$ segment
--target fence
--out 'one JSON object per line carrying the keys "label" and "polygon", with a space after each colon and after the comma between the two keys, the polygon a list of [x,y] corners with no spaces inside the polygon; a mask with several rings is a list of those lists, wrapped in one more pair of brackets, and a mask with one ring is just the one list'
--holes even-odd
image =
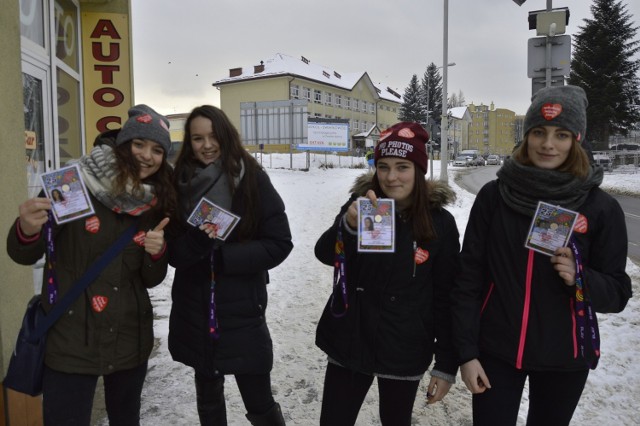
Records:
{"label": "fence", "polygon": [[282,153],[266,153],[256,152],[252,154],[263,168],[279,168],[297,170],[308,170],[311,168],[368,168],[366,160],[364,156],[355,156],[348,154],[343,155],[326,152],[308,152]]}

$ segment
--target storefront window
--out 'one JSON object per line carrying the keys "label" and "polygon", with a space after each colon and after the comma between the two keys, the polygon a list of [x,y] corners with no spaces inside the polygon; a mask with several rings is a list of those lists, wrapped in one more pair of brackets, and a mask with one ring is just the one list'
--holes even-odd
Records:
{"label": "storefront window", "polygon": [[64,166],[71,159],[78,159],[82,154],[81,122],[80,95],[79,85],[78,81],[65,72],[58,68],[57,71],[58,80],[57,85],[59,149],[60,166]]}
{"label": "storefront window", "polygon": [[77,7],[71,0],[57,0],[55,3],[55,45],[56,57],[62,61],[74,71],[79,71],[78,66],[79,62],[78,55],[79,46],[78,45],[78,12]]}
{"label": "storefront window", "polygon": [[43,8],[43,0],[20,0],[20,27],[21,35],[32,41],[40,46],[44,48],[45,32]]}
{"label": "storefront window", "polygon": [[30,198],[38,195],[42,187],[39,178],[41,173],[45,172],[45,150],[44,146],[45,138],[45,134],[43,122],[43,116],[44,112],[42,95],[43,93],[41,80],[28,74],[23,73],[23,87],[25,131],[26,167],[28,183],[28,197]]}

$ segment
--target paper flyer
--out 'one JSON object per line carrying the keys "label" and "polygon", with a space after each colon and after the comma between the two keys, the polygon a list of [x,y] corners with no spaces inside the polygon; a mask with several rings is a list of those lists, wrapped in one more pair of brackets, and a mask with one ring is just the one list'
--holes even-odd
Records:
{"label": "paper flyer", "polygon": [[358,252],[395,252],[395,204],[393,199],[378,199],[376,207],[368,198],[358,198]]}
{"label": "paper flyer", "polygon": [[217,234],[217,238],[224,241],[228,236],[240,220],[240,217],[218,206],[209,200],[203,197],[196,206],[188,219],[188,223],[196,227],[206,222],[214,224],[218,226]]}
{"label": "paper flyer", "polygon": [[572,233],[574,225],[579,213],[571,210],[549,204],[541,201],[539,202],[529,230],[525,244],[525,247],[550,256],[554,254],[557,249],[567,245]]}
{"label": "paper flyer", "polygon": [[52,200],[52,211],[54,218],[58,224],[64,223],[94,214],[94,209],[87,190],[77,165],[72,165],[47,173],[43,173],[40,177],[46,196]]}

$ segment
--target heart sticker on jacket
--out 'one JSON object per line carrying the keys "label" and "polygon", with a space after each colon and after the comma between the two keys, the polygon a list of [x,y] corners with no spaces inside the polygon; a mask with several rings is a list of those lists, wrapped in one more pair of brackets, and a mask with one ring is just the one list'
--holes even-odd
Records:
{"label": "heart sticker on jacket", "polygon": [[579,214],[577,219],[576,220],[573,230],[577,233],[581,234],[585,234],[588,230],[588,222],[587,218],[583,215]]}
{"label": "heart sticker on jacket", "polygon": [[423,250],[423,249],[419,247],[416,249],[415,256],[414,255],[416,264],[421,264],[427,261],[429,257],[429,253],[427,250]]}
{"label": "heart sticker on jacket", "polygon": [[108,298],[109,297],[96,295],[97,296],[93,296],[92,301],[92,308],[95,312],[99,313],[103,311],[106,307],[108,304]]}

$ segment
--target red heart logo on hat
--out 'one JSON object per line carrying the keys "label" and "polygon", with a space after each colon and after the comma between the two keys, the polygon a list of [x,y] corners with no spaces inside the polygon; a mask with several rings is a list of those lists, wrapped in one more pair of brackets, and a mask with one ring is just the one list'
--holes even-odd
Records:
{"label": "red heart logo on hat", "polygon": [[136,117],[136,121],[147,124],[153,121],[151,116],[152,115],[146,114],[144,115],[143,115]]}
{"label": "red heart logo on hat", "polygon": [[559,115],[562,111],[562,105],[558,104],[554,104],[548,103],[542,106],[541,111],[543,117],[548,121],[552,120],[553,119]]}
{"label": "red heart logo on hat", "polygon": [[403,137],[409,139],[414,138],[415,136],[414,132],[407,128],[403,128],[398,131],[398,136]]}

